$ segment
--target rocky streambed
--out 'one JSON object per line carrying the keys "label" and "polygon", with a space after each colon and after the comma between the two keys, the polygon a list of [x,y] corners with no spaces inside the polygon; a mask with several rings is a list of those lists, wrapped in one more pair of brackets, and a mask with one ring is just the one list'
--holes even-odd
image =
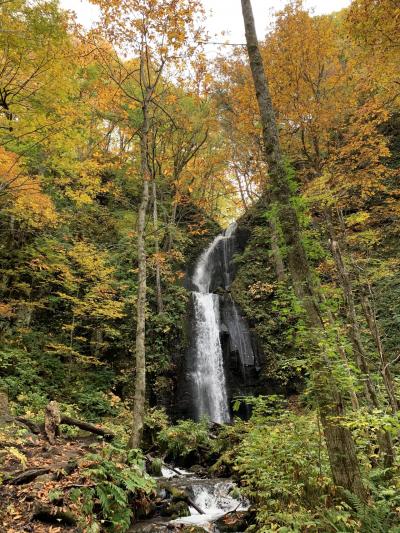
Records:
{"label": "rocky streambed", "polygon": [[163,466],[162,475],[158,480],[158,495],[152,511],[153,517],[137,523],[130,529],[130,533],[162,533],[166,532],[209,533],[221,533],[230,532],[243,533],[249,525],[249,502],[242,496],[236,483],[232,479],[210,478],[204,479],[197,477],[191,472],[179,469],[171,469]]}

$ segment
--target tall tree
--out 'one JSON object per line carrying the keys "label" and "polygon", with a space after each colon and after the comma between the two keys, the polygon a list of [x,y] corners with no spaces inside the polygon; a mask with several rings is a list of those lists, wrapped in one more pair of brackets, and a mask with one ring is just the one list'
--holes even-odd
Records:
{"label": "tall tree", "polygon": [[317,338],[324,334],[324,323],[307,258],[302,242],[298,216],[292,203],[288,172],[282,154],[279,138],[277,123],[255,29],[254,17],[250,0],[241,0],[246,36],[247,48],[259,109],[263,134],[265,156],[268,166],[273,197],[278,206],[279,219],[287,248],[288,265],[296,293],[304,308],[316,355],[313,365],[314,378],[318,384],[317,399],[331,466],[332,474],[335,484],[348,490],[364,500],[366,495],[361,476],[360,468],[353,439],[349,429],[340,424],[340,419],[344,413],[344,407],[340,392],[329,369],[329,363],[322,353]]}
{"label": "tall tree", "polygon": [[140,446],[142,435],[145,410],[146,390],[146,346],[145,342],[147,278],[146,244],[145,235],[146,217],[149,201],[149,186],[151,178],[150,161],[150,134],[152,127],[152,109],[161,107],[158,91],[163,74],[173,59],[174,65],[178,70],[184,46],[190,49],[188,43],[195,32],[195,18],[200,6],[198,0],[125,0],[112,2],[96,0],[102,9],[103,17],[102,22],[109,36],[123,48],[136,56],[139,66],[125,64],[114,54],[111,58],[111,69],[108,55],[106,62],[112,78],[133,106],[141,110],[140,123],[136,130],[140,143],[140,178],[142,189],[142,195],[137,218],[137,244],[138,284],[136,310],[136,347],[135,352],[136,370],[130,446],[135,449]]}

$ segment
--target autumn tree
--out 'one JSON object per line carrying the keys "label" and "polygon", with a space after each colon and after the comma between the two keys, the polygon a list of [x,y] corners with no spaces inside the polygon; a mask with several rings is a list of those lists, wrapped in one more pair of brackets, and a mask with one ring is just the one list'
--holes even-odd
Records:
{"label": "autumn tree", "polygon": [[[122,2],[109,3],[100,1],[96,2],[101,7],[104,27],[108,35],[137,59],[137,66],[126,68],[116,56],[118,77],[113,74],[112,79],[120,88],[130,103],[141,110],[141,119],[136,131],[140,141],[140,178],[142,185],[142,197],[138,212],[137,235],[138,279],[136,330],[136,360],[135,393],[133,408],[132,430],[130,444],[134,449],[140,445],[144,418],[146,381],[145,336],[146,310],[146,269],[145,228],[146,216],[149,200],[149,184],[151,180],[151,173],[149,165],[149,157],[153,108],[159,106],[158,97],[158,89],[163,74],[173,58],[175,66],[179,63],[177,59],[184,45],[193,36],[196,12],[200,9],[197,0],[166,0],[158,3],[153,0],[127,0]],[[133,91],[128,87],[129,83],[134,87]]]}
{"label": "autumn tree", "polygon": [[2,22],[0,36],[0,125],[1,143],[16,146],[15,139],[22,137],[26,143],[33,135],[36,139],[45,138],[55,127],[60,128],[60,121],[57,121],[57,112],[51,120],[45,113],[46,106],[53,106],[54,111],[61,109],[71,86],[70,78],[73,77],[73,63],[65,63],[63,58],[72,53],[71,40],[67,32],[71,22],[66,13],[60,11],[54,2],[44,2],[34,5],[22,0],[14,0],[10,2],[1,2],[0,13]]}
{"label": "autumn tree", "polygon": [[[339,387],[329,369],[330,364],[321,349],[319,338],[324,334],[325,327],[314,283],[302,241],[297,213],[291,202],[291,195],[287,169],[282,156],[276,120],[263,63],[258,44],[250,0],[242,0],[242,8],[246,34],[247,47],[260,114],[265,154],[268,165],[274,200],[278,203],[279,219],[287,248],[287,260],[295,291],[304,308],[313,341],[313,349],[317,351],[313,364],[314,378],[317,384],[317,397],[334,481],[337,485],[351,491],[364,500],[365,494],[355,447],[350,431],[339,422],[344,412],[344,406]],[[332,392],[327,394],[326,387],[331,387]]]}

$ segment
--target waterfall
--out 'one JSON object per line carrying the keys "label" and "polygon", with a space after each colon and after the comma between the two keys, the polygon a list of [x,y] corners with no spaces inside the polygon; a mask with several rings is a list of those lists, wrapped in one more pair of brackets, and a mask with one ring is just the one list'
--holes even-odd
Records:
{"label": "waterfall", "polygon": [[243,370],[243,377],[246,378],[245,371],[246,367],[253,367],[255,364],[255,356],[247,323],[241,315],[238,307],[230,295],[228,295],[225,302],[223,316],[223,320],[227,329],[229,334],[230,350],[231,352],[236,351],[239,355],[239,356]]}
{"label": "waterfall", "polygon": [[213,422],[224,423],[230,420],[223,361],[223,354],[220,339],[219,314],[219,298],[216,294],[193,292],[196,324],[196,351],[195,364],[193,373],[198,417],[208,416]]}
{"label": "waterfall", "polygon": [[197,418],[208,417],[212,422],[225,423],[230,421],[230,417],[223,360],[223,355],[220,337],[220,327],[219,296],[209,292],[214,268],[214,255],[220,242],[227,238],[224,234],[215,238],[215,239],[200,257],[196,265],[192,280],[193,286],[196,290],[193,293],[195,336],[195,344],[192,376],[195,396]]}
{"label": "waterfall", "polygon": [[255,357],[248,327],[229,291],[234,276],[233,259],[235,251],[235,234],[237,227],[235,222],[222,234],[217,236],[197,260],[191,280],[193,312],[191,348],[189,354],[189,375],[194,401],[194,413],[196,420],[205,417],[216,423],[225,423],[230,421],[230,413],[226,374],[224,366],[224,349],[221,343],[221,334],[226,340],[229,354],[236,354],[236,360],[240,361],[239,369],[242,383],[246,383],[246,369],[255,367]]}

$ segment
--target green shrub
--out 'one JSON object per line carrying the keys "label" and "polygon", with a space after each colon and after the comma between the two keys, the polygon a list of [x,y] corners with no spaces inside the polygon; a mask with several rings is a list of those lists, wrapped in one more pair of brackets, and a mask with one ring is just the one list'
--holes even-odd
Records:
{"label": "green shrub", "polygon": [[144,421],[144,429],[143,436],[144,448],[150,448],[156,443],[158,434],[162,431],[168,428],[169,420],[164,408],[155,407],[147,410]]}
{"label": "green shrub", "polygon": [[[234,449],[227,448],[222,454],[235,459],[235,467],[243,485],[242,491],[253,503],[256,510],[257,525],[247,532],[265,533],[272,531],[286,532],[399,533],[398,529],[400,501],[400,480],[395,473],[389,480],[383,470],[370,469],[370,480],[363,480],[372,494],[367,505],[353,496],[339,491],[333,486],[323,434],[315,412],[296,413],[283,409],[284,405],[274,405],[276,398],[248,398],[253,406],[253,415],[249,422],[237,428],[227,428]],[[360,452],[366,447],[361,443]]]}
{"label": "green shrub", "polygon": [[329,473],[329,466],[321,432],[314,414],[300,415],[278,409],[274,412],[270,405],[264,399],[258,399],[253,405],[254,412],[249,424],[248,432],[237,449],[236,468],[244,486],[244,492],[255,504],[257,511],[258,533],[270,531],[317,531],[318,523],[317,513],[313,512],[320,505],[330,492],[331,484]]}
{"label": "green shrub", "polygon": [[101,530],[124,532],[129,528],[133,514],[130,501],[142,493],[150,493],[154,487],[154,481],[145,472],[144,467],[145,463],[142,453],[137,450],[129,450],[117,445],[107,445],[98,453],[85,456],[84,461],[85,468],[83,474],[92,487],[75,489],[71,493],[71,498],[78,506],[82,516],[81,525],[86,532],[94,533]]}
{"label": "green shrub", "polygon": [[160,458],[155,458],[150,464],[148,467],[148,472],[153,476],[158,477],[162,476],[162,472],[163,462]]}
{"label": "green shrub", "polygon": [[171,426],[162,430],[158,435],[157,442],[162,452],[174,459],[182,458],[186,457],[193,452],[211,452],[214,447],[209,435],[209,428],[207,419],[200,422],[195,422],[191,420],[183,420],[178,422],[176,426]]}

